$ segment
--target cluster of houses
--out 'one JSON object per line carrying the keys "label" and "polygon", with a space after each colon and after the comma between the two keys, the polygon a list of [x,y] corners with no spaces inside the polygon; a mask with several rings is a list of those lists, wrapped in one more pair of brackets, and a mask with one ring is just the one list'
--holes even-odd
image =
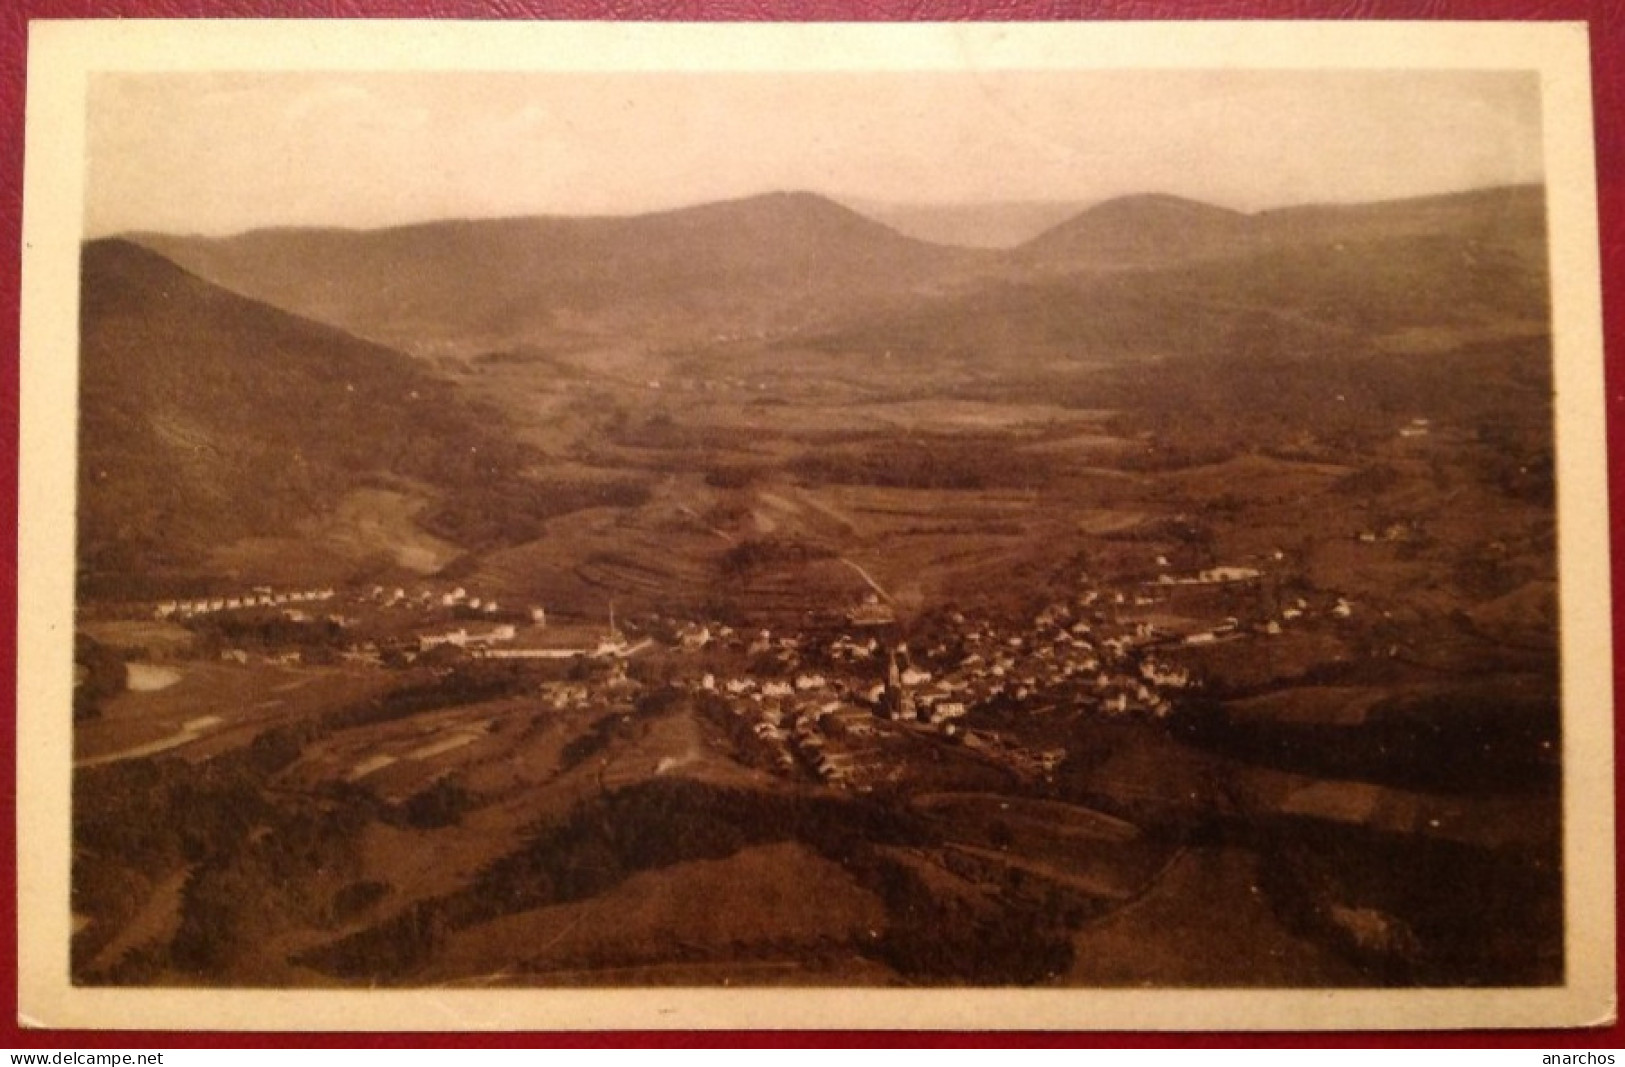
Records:
{"label": "cluster of houses", "polygon": [[419,651],[426,652],[439,647],[452,647],[462,649],[484,649],[501,643],[513,641],[517,635],[516,627],[511,624],[501,624],[484,631],[470,632],[465,626],[445,633],[419,635],[418,640]]}
{"label": "cluster of houses", "polygon": [[[1063,703],[1112,715],[1140,713],[1162,718],[1172,710],[1176,693],[1193,685],[1190,671],[1156,659],[1149,647],[1157,643],[1157,630],[1144,623],[1110,623],[1105,612],[1089,610],[1101,599],[1092,591],[1072,602],[1055,602],[1040,612],[1018,633],[985,624],[963,624],[955,650],[945,642],[927,650],[923,659],[929,670],[916,667],[915,707],[932,711],[943,700],[969,709],[996,706],[1042,715]],[[900,678],[906,687],[910,680],[906,674]]]}
{"label": "cluster of houses", "polygon": [[1262,577],[1262,572],[1256,568],[1237,566],[1219,566],[1202,570],[1193,576],[1177,577],[1166,572],[1158,576],[1157,585],[1219,585],[1233,583],[1254,581]]}
{"label": "cluster of houses", "polygon": [[[874,717],[864,709],[836,700],[812,701],[804,703],[770,702],[758,710],[748,729],[768,760],[779,772],[792,773],[801,765],[827,784],[868,790],[875,779],[885,775],[887,768],[882,749],[871,741],[878,736]],[[739,704],[729,705],[735,715],[746,714]]]}
{"label": "cluster of houses", "polygon": [[[331,587],[278,592],[269,587],[260,586],[245,594],[182,600],[163,600],[152,607],[152,617],[160,620],[189,618],[210,613],[331,601],[339,594]],[[451,609],[464,616],[496,616],[504,610],[496,599],[471,594],[463,587],[440,591],[425,588],[409,592],[404,588],[373,585],[367,592],[357,594],[351,599],[358,605],[384,609],[413,608],[424,611]],[[546,625],[545,608],[533,604],[518,617],[509,612],[504,617],[527,618],[532,625]]]}
{"label": "cluster of houses", "polygon": [[1018,631],[952,614],[948,631],[919,649],[876,633],[839,633],[816,639],[805,634],[776,635],[769,630],[741,633],[717,627],[715,650],[742,669],[728,677],[706,671],[691,682],[693,690],[718,700],[751,739],[764,763],[791,774],[805,768],[828,784],[862,790],[901,772],[887,760],[888,742],[903,732],[924,730],[959,740],[1027,777],[1047,777],[1066,756],[1063,749],[1033,751],[1005,742],[984,728],[968,729],[980,711],[997,708],[1041,716],[1063,705],[1111,715],[1168,715],[1178,692],[1195,684],[1189,670],[1149,654],[1150,630],[1104,623],[1104,612],[1088,610],[1103,598],[1091,590],[1074,603],[1053,603]]}
{"label": "cluster of houses", "polygon": [[[1174,636],[1164,634],[1152,627],[1148,636],[1159,641],[1176,640],[1183,644],[1197,646],[1214,644],[1242,639],[1250,635],[1275,636],[1285,633],[1288,626],[1310,616],[1312,610],[1307,600],[1299,597],[1273,617],[1268,618],[1245,630],[1237,618],[1230,616],[1215,626]],[[1326,612],[1332,618],[1343,620],[1351,618],[1354,613],[1354,603],[1339,595]]]}
{"label": "cluster of houses", "polygon": [[[713,696],[738,723],[736,733],[748,736],[761,762],[785,774],[810,773],[829,786],[866,791],[907,772],[898,762],[896,741],[913,731],[926,731],[957,739],[1026,777],[1041,778],[1051,775],[1065,757],[1064,749],[1031,750],[1006,742],[987,730],[966,731],[964,720],[972,713],[975,685],[951,669],[940,674],[912,663],[907,644],[884,644],[840,634],[818,648],[808,648],[805,639],[758,633],[741,646],[746,652],[754,648],[759,668],[764,653],[786,671],[782,676],[741,675],[720,679],[708,671],[692,684],[695,691]],[[841,664],[839,671],[811,669],[803,658],[821,651],[828,662]]]}
{"label": "cluster of houses", "polygon": [[[1299,597],[1272,615],[1245,630],[1237,617],[1229,616],[1211,627],[1178,633],[1147,624],[1138,624],[1135,637],[1142,644],[1179,642],[1188,645],[1205,645],[1240,639],[1249,635],[1273,636],[1282,634],[1290,624],[1309,617],[1315,610],[1305,598]],[[1265,576],[1258,568],[1242,566],[1217,566],[1202,570],[1191,576],[1176,576],[1164,570],[1150,585],[1160,587],[1222,586],[1257,582]],[[1353,617],[1355,604],[1343,596],[1338,596],[1326,613],[1334,619],[1345,620]],[[1389,527],[1384,539],[1403,539],[1414,529],[1411,525]],[[1379,539],[1375,533],[1360,533],[1357,540],[1368,542]],[[1278,549],[1269,556],[1274,561],[1281,561],[1285,554]],[[1167,559],[1159,556],[1156,561],[1159,567],[1167,568]],[[1136,605],[1151,602],[1147,597],[1135,597]]]}
{"label": "cluster of houses", "polygon": [[1414,521],[1392,522],[1380,527],[1363,529],[1356,533],[1355,539],[1361,543],[1370,544],[1381,542],[1398,542],[1415,541],[1424,536],[1422,525]]}
{"label": "cluster of houses", "polygon": [[276,592],[268,587],[257,587],[250,592],[243,595],[183,600],[169,600],[158,603],[153,610],[153,617],[158,620],[183,619],[220,612],[295,604],[322,602],[332,600],[336,594],[332,588],[307,589],[288,592]]}
{"label": "cluster of houses", "polygon": [[[1024,624],[999,624],[952,613],[927,641],[899,642],[892,630],[849,625],[844,632],[776,634],[768,630],[737,632],[724,626],[694,626],[707,636],[703,646],[719,657],[706,663],[733,665],[734,674],[707,671],[691,682],[696,691],[714,695],[748,730],[766,761],[787,771],[807,767],[828,783],[864,788],[885,775],[885,740],[900,730],[929,730],[978,748],[1028,774],[1048,775],[1065,753],[1033,752],[1007,745],[986,725],[989,713],[1041,716],[1065,709],[1107,716],[1168,717],[1186,693],[1200,685],[1187,653],[1198,646],[1280,634],[1296,622],[1315,616],[1341,620],[1351,618],[1356,606],[1345,597],[1314,606],[1302,597],[1283,602],[1269,617],[1244,625],[1234,616],[1198,629],[1153,621],[1165,598],[1197,594],[1148,588],[1143,592],[1085,589],[1074,598],[1050,604]],[[1260,581],[1262,570],[1247,566],[1214,566],[1185,577],[1168,574],[1166,559],[1157,559],[1165,574],[1149,587],[1221,587]]]}
{"label": "cluster of houses", "polygon": [[[440,591],[424,588],[410,593],[403,587],[386,588],[375,584],[365,596],[366,601],[384,608],[406,607],[422,610],[449,609],[465,614],[496,616],[504,610],[495,598],[474,595],[462,586]],[[523,614],[534,625],[546,625],[546,613],[543,607],[532,604]]]}
{"label": "cluster of houses", "polygon": [[[1270,617],[1244,627],[1235,616],[1194,630],[1168,607],[1182,599],[1219,595],[1197,589],[1259,582],[1263,573],[1253,566],[1216,566],[1180,577],[1158,556],[1159,577],[1128,591],[1087,588],[1048,605],[1024,622],[994,622],[951,611],[915,628],[913,638],[903,641],[888,620],[891,609],[872,596],[840,626],[789,631],[736,629],[715,621],[650,617],[640,627],[648,635],[632,645],[612,623],[608,635],[580,647],[527,647],[514,620],[524,619],[460,587],[444,591],[375,587],[352,598],[371,610],[415,609],[443,620],[448,608],[456,621],[434,629],[415,625],[388,647],[405,663],[441,648],[496,659],[598,658],[611,663],[610,677],[571,683],[539,683],[556,709],[579,708],[627,687],[626,660],[651,647],[674,655],[672,676],[734,720],[736,737],[749,738],[766,764],[788,773],[809,772],[829,784],[864,790],[898,772],[887,758],[891,738],[922,732],[956,740],[1028,776],[1052,774],[1065,752],[1026,750],[1001,740],[994,725],[1012,715],[1087,714],[1165,718],[1174,712],[1185,692],[1198,685],[1187,648],[1274,634],[1313,612],[1304,598],[1282,604]],[[283,593],[257,588],[250,596],[161,603],[159,617],[332,600],[332,588]],[[383,637],[352,646],[344,658],[379,666],[387,661]],[[1347,620],[1355,604],[1341,597],[1312,613]],[[546,626],[546,614],[539,606],[527,612],[534,626]]]}

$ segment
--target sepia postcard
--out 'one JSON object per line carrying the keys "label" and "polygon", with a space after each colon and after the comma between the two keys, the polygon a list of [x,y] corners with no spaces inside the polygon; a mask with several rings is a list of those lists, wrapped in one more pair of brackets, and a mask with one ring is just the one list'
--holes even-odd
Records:
{"label": "sepia postcard", "polygon": [[20,1021],[24,1026],[155,1029],[522,1030],[682,1028],[1337,1029],[1598,1026],[1615,1017],[1611,640],[1598,249],[1587,36],[1583,24],[680,25],[92,21],[31,24],[25,181],[18,704]]}

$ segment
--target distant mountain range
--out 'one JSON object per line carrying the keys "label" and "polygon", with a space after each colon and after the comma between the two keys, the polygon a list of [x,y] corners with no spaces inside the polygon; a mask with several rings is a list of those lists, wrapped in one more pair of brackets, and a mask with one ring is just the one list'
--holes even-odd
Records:
{"label": "distant mountain range", "polygon": [[1544,195],[1540,187],[1517,187],[1367,205],[1302,207],[1248,215],[1173,197],[1135,196],[1100,204],[999,255],[999,266],[968,284],[886,314],[831,325],[814,343],[823,349],[953,352],[980,359],[1022,359],[1056,352],[1094,361],[1141,355],[1212,355],[1292,351],[1330,354],[1364,346],[1415,343],[1415,330],[1462,331],[1544,323],[1548,312]]}
{"label": "distant mountain range", "polygon": [[820,336],[883,316],[908,316],[935,302],[956,307],[1013,283],[1047,285],[1082,274],[1174,267],[1351,245],[1368,254],[1377,242],[1458,241],[1539,257],[1544,254],[1543,192],[1537,187],[1519,187],[1370,205],[1291,208],[1250,215],[1163,195],[1125,197],[1087,208],[1010,250],[953,247],[914,239],[817,194],[775,194],[643,216],[445,221],[384,230],[280,229],[218,239],[137,234],[130,239],[224,288],[368,339],[417,354],[469,355],[518,347],[646,338],[656,344],[706,342],[722,337]]}
{"label": "distant mountain range", "polygon": [[480,351],[563,337],[624,337],[630,332],[690,337],[726,331],[749,334],[794,328],[896,294],[925,289],[984,259],[976,252],[918,242],[820,196],[795,192],[634,217],[542,218],[439,222],[378,231],[266,230],[220,240],[139,235],[132,239],[215,284],[360,335],[418,353]]}

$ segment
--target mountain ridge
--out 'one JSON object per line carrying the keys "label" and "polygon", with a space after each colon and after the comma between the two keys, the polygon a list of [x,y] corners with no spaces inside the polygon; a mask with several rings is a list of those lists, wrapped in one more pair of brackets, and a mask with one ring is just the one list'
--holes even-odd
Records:
{"label": "mountain ridge", "polygon": [[1166,194],[1135,194],[1094,204],[1011,249],[953,247],[912,237],[817,192],[779,192],[638,215],[544,216],[439,220],[377,230],[289,227],[216,238],[142,234],[128,238],[225,289],[411,354],[469,356],[528,347],[620,345],[640,336],[688,346],[730,338],[807,335],[1017,278],[1147,269],[1232,259],[1295,246],[1513,230],[1543,233],[1543,192],[1540,186],[1517,186],[1358,205],[1305,205],[1250,214]]}
{"label": "mountain ridge", "polygon": [[675,320],[700,323],[700,336],[725,328],[770,329],[827,314],[831,309],[906,291],[962,269],[980,258],[975,252],[917,242],[817,194],[772,194],[639,216],[539,216],[489,220],[448,220],[373,231],[306,229],[251,232],[227,238],[198,239],[143,235],[134,239],[217,285],[370,339],[423,354],[450,348],[468,354],[563,335],[624,336],[627,330],[673,328]]}

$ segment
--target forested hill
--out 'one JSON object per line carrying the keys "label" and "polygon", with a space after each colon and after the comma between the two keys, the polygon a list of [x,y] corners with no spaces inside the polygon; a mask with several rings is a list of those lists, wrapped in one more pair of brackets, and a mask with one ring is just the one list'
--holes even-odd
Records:
{"label": "forested hill", "polygon": [[82,254],[79,556],[82,578],[166,565],[194,567],[208,548],[244,537],[285,533],[332,508],[343,493],[363,484],[420,483],[428,492],[469,489],[514,478],[522,457],[488,413],[472,407],[408,356],[219,289],[146,249],[120,239],[87,243]]}

